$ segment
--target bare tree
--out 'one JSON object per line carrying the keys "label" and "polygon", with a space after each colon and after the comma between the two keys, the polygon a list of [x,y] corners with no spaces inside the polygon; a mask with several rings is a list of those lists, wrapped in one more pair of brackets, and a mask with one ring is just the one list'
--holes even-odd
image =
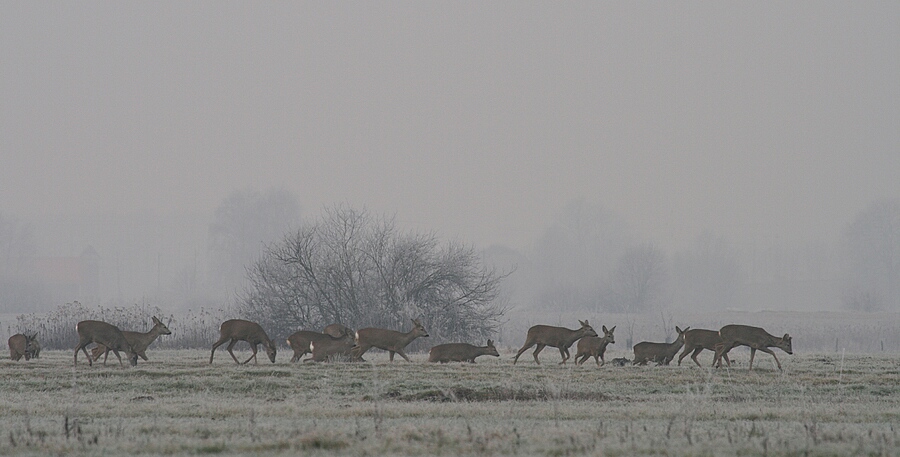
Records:
{"label": "bare tree", "polygon": [[260,259],[248,269],[249,285],[241,298],[240,309],[245,316],[256,320],[277,334],[287,335],[300,328],[319,328],[330,323],[340,323],[353,328],[372,327],[401,329],[411,318],[422,317],[434,340],[463,339],[482,340],[493,335],[506,308],[497,300],[503,275],[481,263],[481,256],[474,248],[451,242],[442,243],[434,234],[399,232],[392,218],[374,218],[369,213],[344,206],[326,208],[320,222],[305,225],[267,248]]}

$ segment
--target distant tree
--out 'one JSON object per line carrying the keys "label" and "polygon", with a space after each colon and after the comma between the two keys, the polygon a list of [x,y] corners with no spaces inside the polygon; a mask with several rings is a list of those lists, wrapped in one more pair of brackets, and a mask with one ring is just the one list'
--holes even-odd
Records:
{"label": "distant tree", "polygon": [[737,251],[730,247],[726,240],[704,231],[696,240],[692,249],[675,255],[673,260],[672,275],[674,280],[675,302],[690,308],[710,310],[725,308],[732,305],[741,288],[743,275]]}
{"label": "distant tree", "polygon": [[229,195],[216,209],[209,227],[209,252],[211,285],[220,290],[236,291],[241,288],[246,275],[245,268],[260,256],[266,245],[279,239],[300,222],[300,206],[294,195],[283,189],[273,189],[263,193],[251,190],[236,191]]}
{"label": "distant tree", "polygon": [[583,200],[576,200],[569,203],[553,223],[548,227],[537,241],[528,274],[532,278],[534,302],[555,309],[583,309],[597,311],[609,307],[611,298],[607,283],[609,272],[615,268],[615,262],[632,242],[627,225],[619,215],[600,206],[587,203]]}
{"label": "distant tree", "polygon": [[503,276],[482,264],[480,254],[471,247],[452,242],[443,243],[433,234],[399,232],[391,218],[373,218],[366,210],[360,211],[344,206],[326,208],[319,222],[304,225],[278,242],[270,245],[248,271],[249,284],[240,300],[239,308],[242,314],[263,324],[275,334],[287,335],[300,328],[316,329],[332,323],[340,323],[356,329],[370,326],[394,329],[407,329],[410,318],[421,317],[434,342],[444,340],[479,341],[493,335],[506,309],[497,300]]}
{"label": "distant tree", "polygon": [[662,251],[651,244],[644,244],[630,248],[620,257],[612,278],[611,286],[615,299],[609,308],[610,311],[627,312],[642,312],[656,308],[661,305],[665,297],[668,279],[668,270],[665,255]]}
{"label": "distant tree", "polygon": [[900,309],[900,200],[886,200],[872,203],[856,217],[845,229],[842,236],[842,263],[846,282],[843,295],[844,305],[850,309],[868,311],[886,309],[895,310]]}

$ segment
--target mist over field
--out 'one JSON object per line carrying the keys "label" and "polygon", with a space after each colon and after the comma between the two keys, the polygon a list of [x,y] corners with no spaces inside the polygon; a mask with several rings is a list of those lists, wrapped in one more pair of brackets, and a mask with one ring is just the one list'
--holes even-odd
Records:
{"label": "mist over field", "polygon": [[105,307],[149,305],[177,314],[200,309],[227,310],[247,297],[248,272],[289,234],[323,219],[330,208],[349,208],[392,220],[400,234],[429,234],[440,242],[472,247],[503,278],[497,297],[512,324],[521,326],[545,318],[572,328],[579,317],[644,314],[654,320],[686,312],[799,311],[900,312],[900,28],[900,3],[886,3],[608,4],[435,3],[407,5],[317,3],[225,5],[215,2],[123,5],[23,3],[5,5],[0,28],[0,314],[43,313],[72,302]]}

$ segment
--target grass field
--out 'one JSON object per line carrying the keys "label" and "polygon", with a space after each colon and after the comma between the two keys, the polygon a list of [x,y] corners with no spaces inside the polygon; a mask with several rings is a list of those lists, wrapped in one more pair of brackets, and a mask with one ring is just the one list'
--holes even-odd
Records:
{"label": "grass field", "polygon": [[[527,352],[515,367],[509,353],[479,359],[479,364],[428,365],[425,354],[414,354],[412,363],[388,363],[386,353],[372,350],[363,364],[289,364],[283,351],[275,364],[236,366],[225,351],[217,351],[215,364],[208,365],[208,350],[151,350],[151,360],[133,368],[120,368],[117,364],[72,367],[72,351],[44,351],[40,359],[24,362],[0,361],[0,455],[200,455],[519,455],[670,455],[674,456],[755,455],[900,455],[900,355],[778,354],[786,370],[776,371],[769,355],[760,354],[754,372],[747,373],[748,352],[732,351],[738,367],[727,369],[698,368],[687,358],[681,367],[559,366],[557,351],[545,350],[538,367]],[[606,360],[627,354],[613,349]],[[708,364],[713,354],[705,351],[701,360]]]}

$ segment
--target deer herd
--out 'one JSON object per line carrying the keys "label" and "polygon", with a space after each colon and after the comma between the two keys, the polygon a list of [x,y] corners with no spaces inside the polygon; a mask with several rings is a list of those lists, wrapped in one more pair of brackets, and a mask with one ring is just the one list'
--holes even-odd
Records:
{"label": "deer herd", "polygon": [[[704,350],[714,351],[713,366],[721,368],[723,360],[730,367],[729,351],[738,346],[750,347],[749,371],[753,366],[753,361],[757,350],[770,354],[781,371],[781,363],[771,348],[779,348],[792,355],[791,336],[775,337],[759,327],[731,324],[717,330],[696,329],[675,327],[677,338],[671,343],[641,342],[634,345],[633,365],[645,365],[650,362],[667,366],[678,354],[678,365],[689,354],[697,366],[702,366],[696,357]],[[285,339],[293,354],[290,362],[298,362],[306,354],[312,355],[303,362],[323,362],[339,358],[351,361],[364,361],[363,354],[374,347],[388,352],[392,363],[396,354],[411,362],[404,350],[414,339],[430,336],[420,320],[412,319],[413,328],[407,332],[378,328],[363,328],[355,331],[340,324],[330,324],[320,332],[300,330]],[[138,357],[148,361],[145,351],[159,336],[173,333],[154,315],[152,328],[147,332],[123,331],[109,323],[92,320],[81,321],[76,326],[78,342],[73,356],[76,367],[79,351],[83,352],[90,366],[102,356],[104,365],[111,350],[122,365],[120,352],[124,352],[131,366],[136,366]],[[614,330],[603,325],[601,338],[586,320],[579,322],[581,327],[575,330],[550,325],[534,325],[527,332],[525,342],[513,358],[513,366],[525,351],[536,346],[532,354],[536,364],[541,364],[537,356],[547,346],[558,348],[564,365],[570,357],[569,348],[577,342],[575,364],[581,365],[592,356],[598,367],[605,364],[604,354],[608,345],[615,343]],[[220,338],[212,345],[209,362],[213,363],[216,348],[228,342],[226,349],[236,364],[257,363],[258,346],[262,344],[270,361],[275,362],[277,346],[258,323],[233,318],[220,324]],[[465,343],[449,343],[432,346],[427,361],[437,363],[460,362],[475,363],[476,358],[483,355],[499,357],[500,353],[489,338],[483,347]],[[19,334],[9,337],[10,358],[14,360],[38,358],[41,348],[36,334]],[[238,341],[249,342],[252,355],[241,363],[232,350]],[[89,355],[86,347],[95,344]]]}

